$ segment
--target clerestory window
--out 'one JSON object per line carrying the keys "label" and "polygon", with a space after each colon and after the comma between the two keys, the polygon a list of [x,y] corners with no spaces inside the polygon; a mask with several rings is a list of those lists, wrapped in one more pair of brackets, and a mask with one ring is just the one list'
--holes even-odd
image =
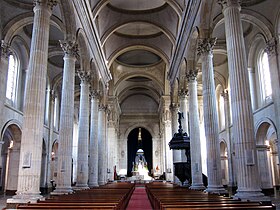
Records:
{"label": "clerestory window", "polygon": [[16,98],[16,91],[18,76],[18,61],[14,54],[10,54],[8,60],[8,70],[7,83],[6,94],[6,98],[10,101],[8,102],[14,103]]}
{"label": "clerestory window", "polygon": [[271,80],[270,72],[269,68],[268,55],[267,53],[263,51],[260,55],[259,63],[260,77],[261,86],[262,96],[263,101],[266,102],[269,100],[271,100],[272,93]]}

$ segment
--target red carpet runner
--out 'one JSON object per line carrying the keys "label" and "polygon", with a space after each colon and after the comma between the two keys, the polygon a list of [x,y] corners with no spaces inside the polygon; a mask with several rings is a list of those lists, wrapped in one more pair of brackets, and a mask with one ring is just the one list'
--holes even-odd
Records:
{"label": "red carpet runner", "polygon": [[134,191],[131,197],[127,207],[126,210],[152,210],[152,208],[149,200],[145,190],[145,187],[140,187],[136,186]]}

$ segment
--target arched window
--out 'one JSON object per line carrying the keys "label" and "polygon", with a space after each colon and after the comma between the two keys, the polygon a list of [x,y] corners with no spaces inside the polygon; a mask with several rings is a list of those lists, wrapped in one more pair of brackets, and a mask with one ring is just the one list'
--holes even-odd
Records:
{"label": "arched window", "polygon": [[15,102],[16,94],[17,83],[18,75],[18,60],[14,54],[10,54],[8,60],[8,71],[7,84],[6,93],[6,97],[11,103]]}
{"label": "arched window", "polygon": [[261,85],[262,98],[264,102],[268,102],[266,101],[271,100],[272,91],[271,84],[271,80],[269,66],[268,57],[267,53],[263,51],[260,55],[259,62],[259,73]]}

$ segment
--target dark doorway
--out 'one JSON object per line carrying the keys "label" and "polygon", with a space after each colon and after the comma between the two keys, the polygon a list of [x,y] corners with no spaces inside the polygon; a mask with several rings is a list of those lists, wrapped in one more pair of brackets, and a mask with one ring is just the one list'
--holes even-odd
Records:
{"label": "dark doorway", "polygon": [[[132,176],[132,170],[133,162],[135,161],[136,153],[139,148],[138,147],[138,141],[139,127],[134,129],[129,133],[128,138],[127,146],[128,150],[128,158],[127,167],[128,165],[127,172],[127,176]],[[150,133],[146,129],[141,127],[142,147],[142,148],[144,151],[144,155],[147,162],[147,165],[150,173],[153,165],[152,162],[152,137]]]}

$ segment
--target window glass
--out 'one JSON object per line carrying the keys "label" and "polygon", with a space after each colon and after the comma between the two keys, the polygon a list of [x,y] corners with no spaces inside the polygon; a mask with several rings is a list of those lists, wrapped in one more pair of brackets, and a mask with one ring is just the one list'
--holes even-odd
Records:
{"label": "window glass", "polygon": [[6,94],[6,98],[13,102],[15,101],[16,89],[18,73],[18,63],[16,58],[12,53],[10,56],[9,54],[8,65],[8,74],[7,83]]}

